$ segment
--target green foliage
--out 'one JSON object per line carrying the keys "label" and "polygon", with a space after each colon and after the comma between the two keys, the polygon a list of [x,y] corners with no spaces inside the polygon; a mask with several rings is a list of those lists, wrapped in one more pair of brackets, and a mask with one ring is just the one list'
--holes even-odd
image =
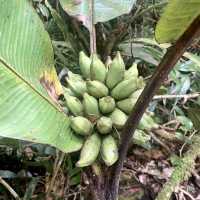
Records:
{"label": "green foliage", "polygon": [[[128,0],[124,1],[114,0],[108,0],[104,1],[100,0],[95,0],[94,11],[94,23],[100,22],[104,22],[119,16],[126,13],[130,12],[131,9],[136,0]],[[81,1],[78,3],[74,0],[60,0],[60,2],[63,8],[69,15],[75,16],[79,19],[78,20],[82,21],[85,26],[89,28],[90,24],[91,8],[90,1],[85,0]]]}
{"label": "green foliage", "polygon": [[156,39],[159,43],[163,43],[172,42],[176,41],[184,32],[193,21],[196,17],[200,15],[200,1],[198,0],[171,0],[168,4],[156,28],[156,32],[155,33]]}
{"label": "green foliage", "polygon": [[200,155],[200,140],[199,136],[194,136],[192,139],[192,145],[191,145],[189,150],[185,153],[183,158],[181,159],[176,160],[176,165],[171,177],[167,183],[165,184],[163,188],[159,193],[156,199],[157,200],[169,200],[172,194],[172,192],[174,192],[177,186],[182,182],[187,180],[191,175],[191,174],[195,167],[195,161],[196,157]]}
{"label": "green foliage", "polygon": [[1,115],[0,120],[0,134],[1,136],[14,138],[42,143],[50,144],[60,149],[65,152],[72,152],[80,149],[82,145],[81,139],[76,136],[74,136],[69,127],[69,121],[60,108],[56,101],[58,97],[62,92],[62,88],[58,80],[54,66],[53,53],[50,40],[39,18],[33,9],[31,3],[25,0],[17,1],[18,0],[6,1],[1,0],[0,15],[1,20],[0,25],[1,34],[0,47],[0,111]]}

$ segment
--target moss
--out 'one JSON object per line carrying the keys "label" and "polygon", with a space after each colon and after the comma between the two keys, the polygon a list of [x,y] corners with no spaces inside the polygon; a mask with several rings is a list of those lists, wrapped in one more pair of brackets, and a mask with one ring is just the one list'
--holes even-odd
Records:
{"label": "moss", "polygon": [[184,157],[177,162],[175,168],[169,181],[165,184],[163,188],[158,195],[156,199],[157,200],[169,200],[173,192],[178,185],[182,182],[186,180],[191,176],[191,172],[193,171],[195,163],[195,160],[198,155],[200,155],[200,136],[194,136],[192,140],[192,145],[191,145],[189,150],[184,154]]}

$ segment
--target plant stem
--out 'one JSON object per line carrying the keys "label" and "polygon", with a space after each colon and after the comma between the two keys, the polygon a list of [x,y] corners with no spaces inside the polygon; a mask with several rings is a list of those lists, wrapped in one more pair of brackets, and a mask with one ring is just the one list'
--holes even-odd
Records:
{"label": "plant stem", "polygon": [[90,34],[90,52],[91,54],[96,53],[96,36],[95,23],[94,16],[95,18],[94,13],[94,0],[90,0],[89,6],[90,14],[90,26],[89,30]]}
{"label": "plant stem", "polygon": [[16,200],[20,200],[20,197],[19,196],[11,186],[1,177],[0,178],[0,184],[2,184],[11,194]]}
{"label": "plant stem", "polygon": [[32,197],[36,187],[39,180],[39,178],[33,177],[28,186],[26,190],[26,192],[23,198],[23,200],[31,200]]}
{"label": "plant stem", "polygon": [[122,131],[122,135],[121,144],[119,150],[119,159],[115,166],[111,170],[113,171],[113,175],[110,180],[110,187],[107,195],[108,195],[107,199],[112,200],[116,200],[118,195],[119,182],[121,171],[123,167],[123,163],[126,157],[127,152],[129,143],[131,140],[139,122],[153,97],[157,89],[161,86],[163,82],[167,77],[169,73],[184,53],[194,40],[196,38],[200,36],[200,16],[198,16],[189,27],[185,32],[177,41],[174,45],[170,47],[164,56],[162,60],[149,82],[146,86],[139,98],[128,119]]}
{"label": "plant stem", "polygon": [[177,99],[178,98],[183,99],[187,99],[185,100],[196,98],[200,96],[200,93],[196,92],[196,93],[189,94],[179,95],[155,95],[153,99],[153,100],[157,100],[170,99]]}
{"label": "plant stem", "polygon": [[58,152],[61,154],[58,154],[57,159],[56,157],[55,164],[53,174],[53,175],[48,188],[46,194],[46,195],[48,198],[50,194],[55,183],[55,180],[57,176],[59,171],[64,159],[65,155],[65,153],[63,152]]}

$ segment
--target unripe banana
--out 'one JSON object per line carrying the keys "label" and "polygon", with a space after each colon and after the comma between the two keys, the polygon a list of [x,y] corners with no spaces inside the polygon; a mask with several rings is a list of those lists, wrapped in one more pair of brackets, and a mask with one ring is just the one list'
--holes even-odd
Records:
{"label": "unripe banana", "polygon": [[91,165],[97,158],[100,150],[101,144],[101,140],[98,134],[96,133],[95,133],[88,137],[83,146],[81,150],[80,157],[79,161],[76,164],[77,167],[85,167]]}
{"label": "unripe banana", "polygon": [[144,114],[141,120],[140,121],[140,122],[138,126],[139,129],[144,130],[151,130],[153,128],[158,128],[158,124],[156,124],[151,116],[145,113]]}
{"label": "unripe banana", "polygon": [[73,96],[67,95],[66,96],[66,103],[67,107],[73,115],[78,116],[82,116],[83,114],[83,106],[79,99]]}
{"label": "unripe banana", "polygon": [[151,129],[157,129],[159,126],[154,120],[152,116],[153,115],[148,114],[147,115],[146,119],[148,123],[151,127]]}
{"label": "unripe banana", "polygon": [[138,88],[137,83],[137,78],[130,78],[132,79],[125,80],[121,82],[117,85],[115,86],[111,92],[111,96],[115,99],[119,100],[124,99],[128,97]]}
{"label": "unripe banana", "polygon": [[97,80],[101,82],[104,82],[106,77],[106,70],[105,66],[102,62],[95,53],[94,55],[93,53],[91,60],[90,73],[91,80]]}
{"label": "unripe banana", "polygon": [[88,95],[90,94],[84,93],[83,98],[83,103],[84,111],[87,117],[91,119],[91,121],[94,121],[99,118],[100,115],[98,106],[98,102],[95,97]]}
{"label": "unripe banana", "polygon": [[125,69],[125,65],[123,59],[122,59],[120,54],[118,51],[117,54],[113,60],[110,66],[108,71],[106,80],[106,84],[109,89],[111,89],[115,86],[120,82],[123,80],[124,76]]}
{"label": "unripe banana", "polygon": [[81,80],[68,79],[67,77],[66,81],[67,80],[69,88],[75,93],[77,97],[82,97],[82,96],[87,90],[86,84],[85,81]]}
{"label": "unripe banana", "polygon": [[71,127],[77,134],[84,135],[90,135],[92,131],[93,127],[92,123],[86,118],[79,116],[77,117],[73,117],[71,120]]}
{"label": "unripe banana", "polygon": [[74,72],[68,71],[68,79],[71,80],[76,81],[74,80],[79,81],[83,80],[81,75],[73,73]]}
{"label": "unripe banana", "polygon": [[111,57],[109,55],[106,60],[105,66],[107,70],[110,68],[112,61]]}
{"label": "unripe banana", "polygon": [[79,64],[82,75],[85,79],[91,78],[90,77],[90,70],[91,60],[82,50],[79,55]]}
{"label": "unripe banana", "polygon": [[72,96],[76,96],[74,92],[69,88],[63,87],[65,99],[68,95]]}
{"label": "unripe banana", "polygon": [[114,138],[110,135],[106,136],[105,136],[102,141],[101,150],[101,155],[103,160],[107,166],[110,166],[114,164],[118,159],[118,150],[116,142]]}
{"label": "unripe banana", "polygon": [[87,81],[87,89],[89,94],[97,98],[100,98],[108,95],[108,91],[109,92],[107,87],[102,83],[98,81]]}
{"label": "unripe banana", "polygon": [[138,99],[128,98],[117,102],[117,107],[121,110],[127,114],[130,114],[137,100]]}
{"label": "unripe banana", "polygon": [[133,63],[133,64],[129,69],[125,71],[124,79],[126,80],[127,79],[134,78],[138,77],[138,74],[137,63]]}
{"label": "unripe banana", "polygon": [[137,90],[130,95],[130,98],[136,99],[137,100],[141,94],[143,90],[143,88],[138,90]]}
{"label": "unripe banana", "polygon": [[69,114],[69,109],[66,107],[62,107],[62,111],[67,115]]}
{"label": "unripe banana", "polygon": [[145,133],[144,131],[136,129],[135,133],[134,134],[132,139],[133,143],[138,145],[141,146],[146,149],[150,149],[151,148],[151,144],[150,143],[151,137],[150,135]]}
{"label": "unripe banana", "polygon": [[113,126],[117,128],[118,129],[122,129],[127,120],[127,118],[128,118],[126,114],[120,110],[116,108],[115,109],[111,114],[110,117],[113,123]]}
{"label": "unripe banana", "polygon": [[99,100],[99,106],[100,110],[103,114],[107,114],[113,112],[113,111],[115,108],[115,101],[111,96],[107,96],[105,97],[104,97],[100,99]]}
{"label": "unripe banana", "polygon": [[99,120],[98,118],[97,125],[97,127],[98,131],[102,134],[109,134],[107,133],[111,132],[112,128],[112,120],[110,118],[102,116]]}
{"label": "unripe banana", "polygon": [[139,76],[137,80],[137,85],[138,89],[141,89],[145,87],[145,85],[144,78],[141,76]]}

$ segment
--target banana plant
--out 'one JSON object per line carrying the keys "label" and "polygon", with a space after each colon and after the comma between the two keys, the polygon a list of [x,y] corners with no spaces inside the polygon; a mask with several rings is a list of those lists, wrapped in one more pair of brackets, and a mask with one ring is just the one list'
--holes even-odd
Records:
{"label": "banana plant", "polygon": [[[0,0],[0,61],[0,136],[46,144],[49,144],[67,153],[80,150],[83,143],[83,139],[72,132],[70,128],[70,120],[64,113],[58,102],[58,98],[63,93],[63,89],[58,79],[54,65],[54,56],[51,41],[47,32],[46,32],[43,24],[33,7],[31,1],[27,0],[12,0],[6,1]],[[121,14],[130,10],[130,6],[136,1],[130,1],[124,6]],[[114,8],[112,13],[104,19],[104,21],[117,16],[116,13],[116,8]],[[115,5],[121,7],[121,3]],[[85,1],[83,5],[88,5]],[[67,2],[61,1],[62,4]]]}

